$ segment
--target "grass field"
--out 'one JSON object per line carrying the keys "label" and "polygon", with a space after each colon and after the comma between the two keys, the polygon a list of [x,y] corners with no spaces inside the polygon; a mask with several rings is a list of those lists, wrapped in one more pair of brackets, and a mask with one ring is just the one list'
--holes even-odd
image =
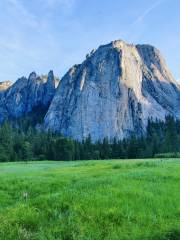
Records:
{"label": "grass field", "polygon": [[111,240],[179,240],[180,238],[180,159],[173,160],[171,159],[160,160],[134,160],[122,161],[118,160],[110,161],[54,162],[16,163],[0,164],[0,240],[61,240],[102,240],[106,239]]}

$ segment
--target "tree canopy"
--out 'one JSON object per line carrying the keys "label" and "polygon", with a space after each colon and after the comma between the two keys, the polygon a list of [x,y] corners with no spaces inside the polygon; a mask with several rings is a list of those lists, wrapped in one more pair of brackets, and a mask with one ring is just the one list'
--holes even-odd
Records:
{"label": "tree canopy", "polygon": [[121,140],[114,139],[113,141],[110,141],[106,138],[101,142],[92,143],[90,135],[85,141],[80,142],[67,138],[65,138],[57,134],[50,132],[43,132],[36,129],[36,127],[31,125],[29,119],[23,119],[19,125],[6,122],[0,128],[0,162],[15,161],[42,160],[77,160],[100,159],[115,159],[122,158],[120,159],[135,158],[146,158],[153,157],[158,154],[167,153],[174,153],[180,152],[180,121],[174,119],[170,116],[167,116],[165,121],[148,121],[147,132],[146,136],[138,137],[134,135],[127,139]]}

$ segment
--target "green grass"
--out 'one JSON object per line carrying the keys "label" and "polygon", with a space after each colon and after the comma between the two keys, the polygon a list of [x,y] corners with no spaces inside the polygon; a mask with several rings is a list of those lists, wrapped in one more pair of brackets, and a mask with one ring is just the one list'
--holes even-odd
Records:
{"label": "green grass", "polygon": [[[147,240],[180,240],[180,159],[134,160],[123,161],[117,160],[101,161],[55,162],[15,163],[0,164],[0,240],[73,240]],[[27,192],[27,200],[23,195]]]}

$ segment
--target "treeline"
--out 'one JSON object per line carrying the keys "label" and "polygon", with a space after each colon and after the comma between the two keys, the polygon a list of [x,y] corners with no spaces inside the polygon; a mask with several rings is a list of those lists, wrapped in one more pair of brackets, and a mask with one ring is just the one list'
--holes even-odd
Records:
{"label": "treeline", "polygon": [[81,142],[75,141],[50,132],[44,132],[36,130],[36,128],[31,126],[30,123],[25,120],[21,121],[20,127],[18,127],[14,124],[6,123],[0,127],[0,162],[15,161],[42,160],[77,160],[100,159],[115,159],[120,158],[124,159],[131,158],[148,158],[153,157],[157,154],[166,153],[175,153],[180,152],[180,121],[175,120],[170,116],[168,116],[165,122],[159,121],[153,122],[149,120],[147,128],[147,135],[140,138],[133,136],[131,138],[119,141],[115,139],[110,143],[107,138],[100,142],[92,143],[90,135],[85,141]]}

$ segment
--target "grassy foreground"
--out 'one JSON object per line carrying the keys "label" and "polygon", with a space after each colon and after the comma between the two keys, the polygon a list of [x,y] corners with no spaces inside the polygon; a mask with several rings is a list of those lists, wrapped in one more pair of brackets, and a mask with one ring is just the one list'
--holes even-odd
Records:
{"label": "grassy foreground", "polygon": [[111,240],[180,240],[180,159],[172,160],[158,160],[100,161],[68,162],[54,162],[18,163],[0,164],[0,240],[53,240],[57,239],[70,240],[74,239],[77,240],[102,240],[106,239]]}

